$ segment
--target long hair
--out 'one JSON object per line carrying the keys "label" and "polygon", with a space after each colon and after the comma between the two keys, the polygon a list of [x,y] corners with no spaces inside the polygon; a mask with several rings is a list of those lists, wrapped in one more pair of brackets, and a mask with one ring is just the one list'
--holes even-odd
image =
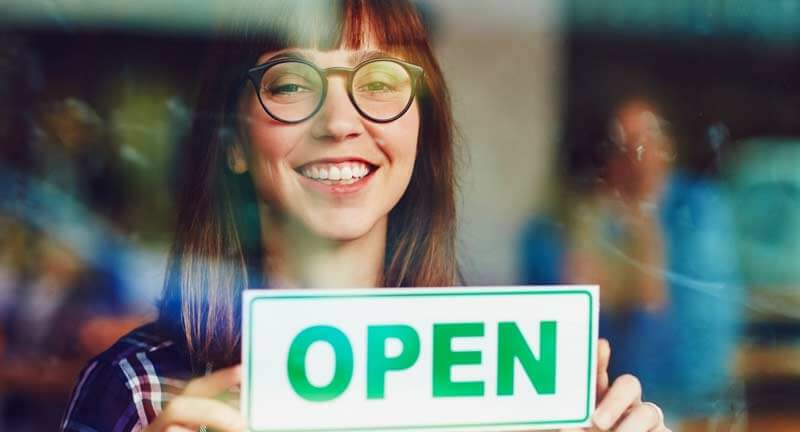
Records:
{"label": "long hair", "polygon": [[194,368],[219,367],[239,362],[240,345],[241,293],[243,289],[263,287],[269,276],[261,274],[264,254],[257,210],[257,196],[249,176],[232,174],[227,166],[227,149],[236,135],[237,108],[245,71],[254,65],[261,54],[289,47],[311,47],[323,50],[336,48],[359,49],[369,38],[385,51],[396,53],[423,67],[425,80],[417,96],[421,117],[417,156],[409,186],[389,215],[384,269],[380,285],[388,287],[451,286],[459,283],[455,244],[456,219],[453,126],[449,95],[438,64],[431,51],[425,29],[414,7],[406,1],[345,0],[337,1],[266,2],[264,8],[246,13],[250,18],[222,31],[224,35],[213,42],[200,89],[190,133],[178,151],[177,216],[175,236],[167,266],[167,275],[159,320],[173,336],[185,340]]}

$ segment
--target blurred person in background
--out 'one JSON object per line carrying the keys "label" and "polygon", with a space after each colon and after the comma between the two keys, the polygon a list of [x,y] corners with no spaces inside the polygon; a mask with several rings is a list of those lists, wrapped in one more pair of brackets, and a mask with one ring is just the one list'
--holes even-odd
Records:
{"label": "blurred person in background", "polygon": [[[732,364],[741,329],[742,303],[732,213],[724,191],[710,172],[692,173],[676,167],[677,147],[668,123],[661,117],[659,107],[647,98],[625,98],[605,121],[608,138],[592,149],[586,146],[597,141],[584,134],[587,143],[573,145],[571,151],[592,153],[596,156],[566,156],[591,159],[583,171],[567,170],[565,183],[570,184],[554,216],[534,218],[524,231],[521,246],[522,281],[534,284],[563,283],[588,283],[600,285],[601,299],[600,335],[609,339],[618,358],[610,368],[612,378],[628,372],[640,377],[649,397],[662,401],[673,420],[737,415],[738,408],[730,406],[739,394],[731,380]],[[601,131],[587,125],[587,131]]]}
{"label": "blurred person in background", "polygon": [[[194,430],[204,425],[229,432],[246,428],[238,410],[223,402],[225,392],[240,383],[240,294],[246,288],[448,286],[460,284],[455,247],[455,192],[453,128],[448,91],[418,15],[409,2],[342,1],[326,2],[271,3],[268,9],[249,11],[254,21],[238,23],[237,38],[226,37],[210,52],[192,131],[177,154],[180,159],[177,232],[171,255],[159,319],[129,334],[89,364],[78,380],[61,429],[67,431],[104,430]],[[614,425],[636,431],[666,431],[658,406],[642,402],[638,380],[628,375],[609,384],[605,371],[610,356],[607,344],[600,344],[598,378],[599,402],[594,421],[606,430]],[[353,78],[342,77],[340,68],[353,68]]]}
{"label": "blurred person in background", "polygon": [[662,125],[662,121],[645,102],[635,101],[625,104],[613,118],[611,125],[608,160],[602,175],[603,180],[587,196],[579,197],[574,206],[568,241],[568,253],[564,264],[567,281],[577,283],[592,281],[600,284],[604,308],[613,314],[621,311],[639,309],[654,311],[663,310],[667,302],[666,282],[663,273],[665,266],[665,247],[658,211],[671,168],[669,163],[674,149]]}

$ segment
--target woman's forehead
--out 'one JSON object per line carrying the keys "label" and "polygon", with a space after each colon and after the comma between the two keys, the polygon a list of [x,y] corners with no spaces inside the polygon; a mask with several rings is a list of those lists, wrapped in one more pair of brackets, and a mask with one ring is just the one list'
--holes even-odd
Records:
{"label": "woman's forehead", "polygon": [[409,61],[409,55],[413,56],[416,39],[407,35],[403,26],[387,27],[384,16],[380,13],[382,9],[354,11],[349,9],[338,19],[334,19],[327,8],[323,8],[310,18],[304,15],[302,21],[289,21],[277,33],[281,35],[277,45],[269,44],[269,51],[263,53],[258,57],[257,64],[262,64],[285,53],[293,53],[302,58],[317,64],[322,67],[343,66],[354,66],[362,61],[375,57],[375,52],[382,53],[381,57],[392,57]]}
{"label": "woman's forehead", "polygon": [[259,56],[258,61],[259,65],[278,58],[293,57],[303,59],[314,63],[321,67],[346,66],[354,66],[362,62],[376,58],[391,57],[403,57],[399,55],[373,45],[365,45],[357,49],[338,48],[331,50],[322,50],[311,48],[287,48],[275,51],[266,52]]}

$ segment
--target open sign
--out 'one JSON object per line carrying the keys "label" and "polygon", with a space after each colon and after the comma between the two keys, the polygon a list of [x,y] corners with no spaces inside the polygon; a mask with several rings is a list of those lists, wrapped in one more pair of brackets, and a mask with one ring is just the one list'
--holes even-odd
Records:
{"label": "open sign", "polygon": [[366,430],[524,430],[588,426],[594,401],[597,300],[596,286],[567,286],[559,287],[514,287],[364,290],[251,290],[244,297],[242,409],[252,431]]}

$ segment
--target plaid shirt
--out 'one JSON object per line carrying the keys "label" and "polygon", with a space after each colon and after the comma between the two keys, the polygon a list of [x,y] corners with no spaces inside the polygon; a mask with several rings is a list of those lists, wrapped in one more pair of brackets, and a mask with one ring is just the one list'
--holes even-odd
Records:
{"label": "plaid shirt", "polygon": [[170,398],[180,393],[188,380],[193,376],[187,352],[176,342],[160,335],[155,324],[149,324],[135,330],[123,337],[110,348],[91,361],[81,373],[66,411],[60,430],[71,432],[99,432],[138,431],[144,429],[161,411]]}

